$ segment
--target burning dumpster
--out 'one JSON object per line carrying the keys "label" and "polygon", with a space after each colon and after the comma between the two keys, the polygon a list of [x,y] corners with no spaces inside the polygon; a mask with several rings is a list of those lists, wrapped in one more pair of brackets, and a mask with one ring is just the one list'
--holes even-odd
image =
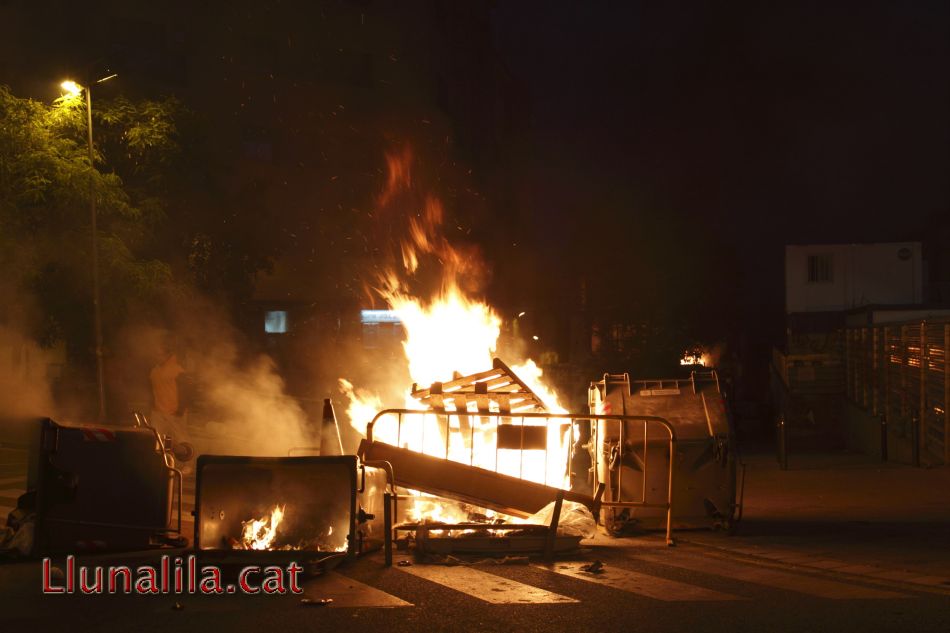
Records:
{"label": "burning dumpster", "polygon": [[[694,371],[689,379],[631,381],[628,374],[615,375],[605,374],[602,380],[591,383],[589,393],[591,413],[604,415],[662,417],[673,427],[669,435],[661,428],[640,420],[609,421],[593,426],[590,443],[595,481],[605,487],[604,502],[601,519],[608,531],[617,534],[626,526],[633,525],[649,529],[656,528],[667,518],[662,506],[669,498],[676,527],[729,527],[741,517],[741,484],[737,486],[737,454],[734,430],[715,370],[707,372]],[[626,501],[638,501],[641,507],[622,507]],[[675,431],[675,449],[672,444]],[[673,461],[668,478],[672,454]]]}
{"label": "burning dumpster", "polygon": [[57,553],[96,550],[120,550],[141,549],[168,542],[181,545],[179,524],[177,531],[171,528],[172,501],[177,498],[180,519],[181,476],[159,435],[152,428],[121,426],[82,426],[63,424],[46,418],[39,425],[33,439],[27,482],[28,490],[35,491],[35,508],[36,514],[34,554]]}
{"label": "burning dumpster", "polygon": [[195,548],[198,554],[222,565],[296,561],[311,574],[331,567],[346,557],[373,551],[385,545],[392,535],[387,525],[390,480],[386,469],[361,463],[356,456],[253,457],[203,455],[198,458],[195,509]]}

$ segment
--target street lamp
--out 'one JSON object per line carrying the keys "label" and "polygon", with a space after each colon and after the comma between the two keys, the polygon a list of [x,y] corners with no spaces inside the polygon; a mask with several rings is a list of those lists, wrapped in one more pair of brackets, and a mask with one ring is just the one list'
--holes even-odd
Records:
{"label": "street lamp", "polygon": [[[99,262],[97,228],[97,205],[94,184],[90,182],[90,210],[92,238],[93,299],[95,342],[95,351],[97,371],[98,406],[98,422],[105,422],[105,401],[103,355],[103,343],[100,300]],[[89,86],[84,87],[71,80],[61,82],[62,89],[74,96],[79,96],[85,89],[86,100],[88,154],[91,168],[95,170],[94,159],[91,90]],[[93,82],[98,84],[118,76],[116,73]]]}

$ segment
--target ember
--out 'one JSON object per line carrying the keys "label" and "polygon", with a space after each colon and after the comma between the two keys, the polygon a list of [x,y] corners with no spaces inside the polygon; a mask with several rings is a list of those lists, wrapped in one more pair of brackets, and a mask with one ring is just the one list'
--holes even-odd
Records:
{"label": "ember", "polygon": [[[525,519],[504,514],[488,509],[483,509],[464,503],[445,499],[414,490],[409,489],[409,506],[405,512],[405,517],[410,524],[425,525],[441,524],[452,525],[506,526],[526,523]],[[447,537],[473,533],[473,528],[452,530],[433,529],[431,533]],[[505,531],[487,530],[487,535],[503,534]]]}

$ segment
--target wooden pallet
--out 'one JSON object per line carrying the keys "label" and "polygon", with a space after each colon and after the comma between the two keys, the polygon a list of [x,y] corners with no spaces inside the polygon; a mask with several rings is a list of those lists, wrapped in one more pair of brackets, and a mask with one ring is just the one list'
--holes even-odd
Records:
{"label": "wooden pallet", "polygon": [[448,404],[455,411],[469,411],[469,404],[473,403],[477,412],[484,415],[492,413],[492,403],[497,404],[497,412],[502,413],[542,412],[546,410],[543,401],[502,361],[495,357],[492,369],[466,376],[457,375],[450,381],[433,383],[430,387],[421,389],[414,383],[412,390],[412,396],[438,413],[444,413]]}

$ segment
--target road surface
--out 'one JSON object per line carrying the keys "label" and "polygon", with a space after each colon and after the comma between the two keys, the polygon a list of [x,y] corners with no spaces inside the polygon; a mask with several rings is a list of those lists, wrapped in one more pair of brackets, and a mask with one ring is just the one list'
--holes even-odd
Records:
{"label": "road surface", "polygon": [[[894,526],[849,525],[811,526],[804,532],[781,522],[770,525],[773,530],[784,525],[800,537],[792,540],[757,531],[753,520],[751,535],[728,536],[709,532],[680,532],[675,547],[667,547],[657,536],[617,539],[602,537],[584,543],[584,548],[549,565],[535,560],[529,564],[453,566],[420,564],[385,567],[379,553],[352,561],[323,576],[303,581],[303,595],[265,596],[230,595],[86,596],[42,595],[39,561],[0,564],[0,622],[4,631],[224,631],[228,632],[381,630],[386,632],[463,631],[676,631],[732,633],[738,631],[929,631],[950,632],[950,568],[923,557],[897,557],[894,550],[921,551],[922,543],[895,540]],[[11,507],[25,486],[24,453],[0,448],[0,513]],[[155,554],[82,556],[79,562],[86,565],[141,564]],[[326,607],[304,606],[300,598],[333,599]],[[194,504],[193,479],[186,484],[185,506]],[[604,571],[590,574],[581,567],[600,560]],[[863,539],[863,547],[841,547],[839,542]],[[396,560],[413,561],[409,554],[397,552]]]}

